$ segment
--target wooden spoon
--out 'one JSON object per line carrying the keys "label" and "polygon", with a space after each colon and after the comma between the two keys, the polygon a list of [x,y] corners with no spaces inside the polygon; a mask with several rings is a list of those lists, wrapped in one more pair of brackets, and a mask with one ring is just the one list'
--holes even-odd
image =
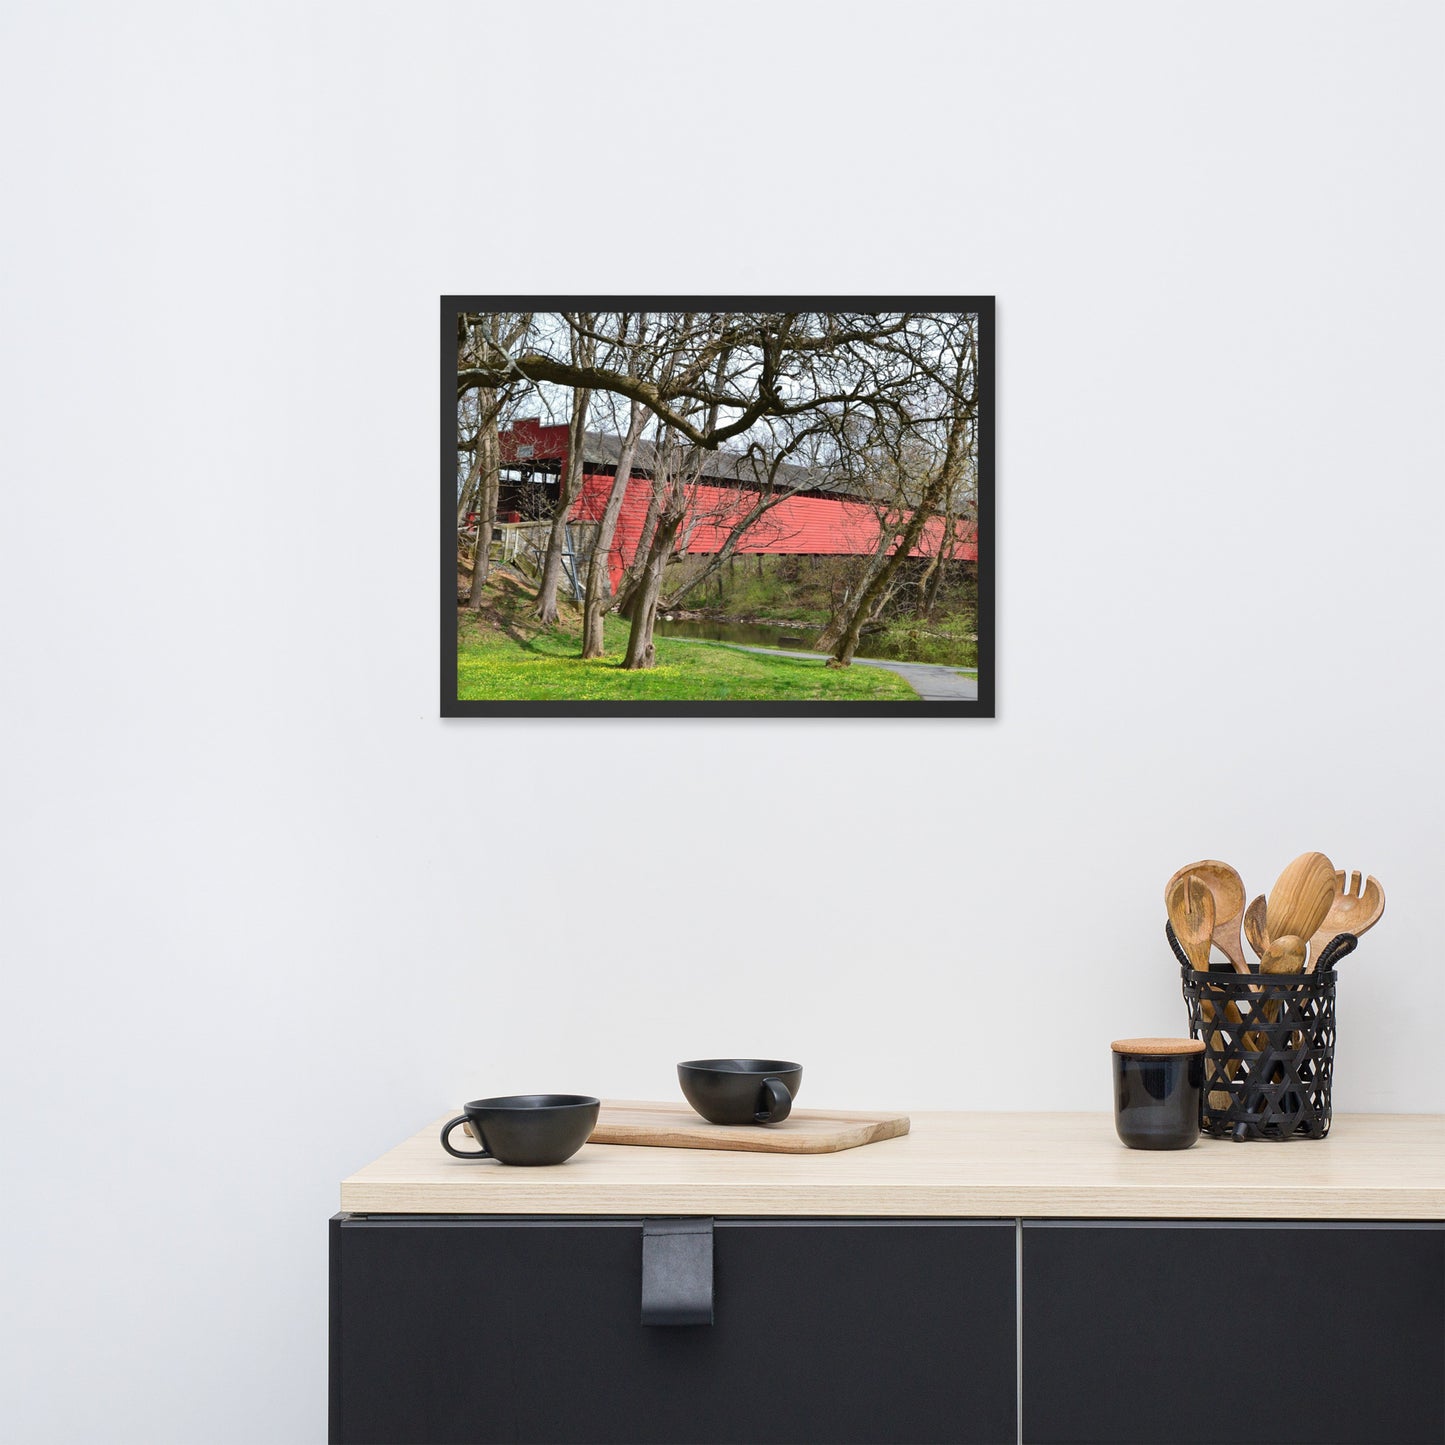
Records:
{"label": "wooden spoon", "polygon": [[1210,946],[1215,922],[1214,899],[1207,885],[1191,873],[1176,879],[1166,896],[1166,908],[1177,939],[1194,969],[1201,972],[1208,971]]}
{"label": "wooden spoon", "polygon": [[1244,915],[1243,927],[1245,936],[1256,956],[1262,958],[1267,950],[1269,943],[1267,924],[1267,905],[1264,895],[1260,895],[1250,903]]}
{"label": "wooden spoon", "polygon": [[1225,954],[1236,971],[1242,973],[1251,971],[1244,959],[1240,936],[1240,926],[1245,904],[1245,891],[1239,873],[1228,864],[1214,860],[1203,860],[1180,869],[1170,879],[1165,889],[1166,908],[1171,893],[1182,877],[1192,875],[1202,881],[1213,896],[1214,922],[1212,941]]}
{"label": "wooden spoon", "polygon": [[1335,894],[1335,871],[1329,859],[1322,853],[1314,852],[1301,855],[1290,863],[1280,875],[1269,895],[1266,920],[1267,935],[1274,941],[1290,935],[1308,941],[1322,926]]}
{"label": "wooden spoon", "polygon": [[1307,971],[1313,972],[1324,949],[1338,934],[1347,932],[1358,936],[1374,926],[1384,912],[1385,898],[1382,888],[1373,876],[1369,876],[1362,886],[1360,872],[1351,873],[1348,885],[1344,871],[1334,873],[1335,891],[1324,921],[1310,939]]}
{"label": "wooden spoon", "polygon": [[1270,941],[1260,960],[1260,974],[1298,974],[1303,971],[1305,958],[1305,941],[1297,935],[1286,935]]}

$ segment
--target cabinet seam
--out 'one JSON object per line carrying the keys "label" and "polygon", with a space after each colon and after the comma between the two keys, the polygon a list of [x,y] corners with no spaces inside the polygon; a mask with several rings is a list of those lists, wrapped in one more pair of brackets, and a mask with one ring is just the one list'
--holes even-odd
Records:
{"label": "cabinet seam", "polygon": [[1023,1263],[1023,1217],[1015,1217],[1016,1245],[1015,1280],[1015,1342],[1016,1364],[1016,1445],[1023,1445]]}

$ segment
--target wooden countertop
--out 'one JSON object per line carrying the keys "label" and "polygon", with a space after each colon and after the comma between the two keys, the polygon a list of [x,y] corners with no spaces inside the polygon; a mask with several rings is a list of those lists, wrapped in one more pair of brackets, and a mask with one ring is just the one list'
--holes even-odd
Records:
{"label": "wooden countertop", "polygon": [[1337,1115],[1327,1140],[1278,1143],[1202,1139],[1188,1151],[1142,1153],[1119,1144],[1110,1114],[913,1113],[909,1135],[835,1154],[789,1155],[590,1144],[560,1167],[526,1168],[456,1161],[438,1143],[441,1118],[341,1183],[341,1210],[358,1214],[556,1214],[921,1217],[1445,1219],[1445,1115]]}

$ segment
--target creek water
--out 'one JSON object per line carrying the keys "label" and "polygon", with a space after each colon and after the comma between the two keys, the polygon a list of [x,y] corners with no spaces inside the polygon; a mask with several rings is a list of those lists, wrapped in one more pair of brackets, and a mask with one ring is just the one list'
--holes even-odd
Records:
{"label": "creek water", "polygon": [[[667,621],[660,616],[655,623],[654,631],[656,636],[694,639],[809,652],[816,650],[813,644],[821,628],[815,623],[793,624],[745,623],[721,620],[701,619]],[[865,635],[855,652],[857,658],[880,660],[894,660],[885,653],[869,649],[869,640]]]}

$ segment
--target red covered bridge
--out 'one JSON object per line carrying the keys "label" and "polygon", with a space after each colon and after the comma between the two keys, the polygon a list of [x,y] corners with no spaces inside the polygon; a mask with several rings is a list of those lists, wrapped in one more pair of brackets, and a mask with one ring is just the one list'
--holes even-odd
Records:
{"label": "red covered bridge", "polygon": [[[823,485],[809,485],[809,475],[798,467],[781,468],[777,484],[790,493],[765,511],[742,536],[737,553],[818,556],[871,554],[878,545],[881,521],[873,505]],[[688,508],[676,542],[676,555],[716,553],[759,498],[758,482],[748,479],[741,455],[720,451],[707,459],[702,479],[689,489]],[[522,507],[535,512],[538,489],[555,486],[567,458],[568,426],[542,426],[538,420],[522,420],[500,435],[502,464],[513,476],[503,483],[498,519],[520,520]],[[618,520],[609,561],[610,579],[614,587],[638,550],[651,498],[650,447],[640,445]],[[576,522],[597,522],[601,517],[615,478],[620,443],[616,437],[588,431],[582,487],[569,515]],[[970,521],[956,521],[946,556],[971,563],[977,560],[976,527]],[[935,517],[926,525],[911,555],[932,557],[945,541],[945,520]]]}

